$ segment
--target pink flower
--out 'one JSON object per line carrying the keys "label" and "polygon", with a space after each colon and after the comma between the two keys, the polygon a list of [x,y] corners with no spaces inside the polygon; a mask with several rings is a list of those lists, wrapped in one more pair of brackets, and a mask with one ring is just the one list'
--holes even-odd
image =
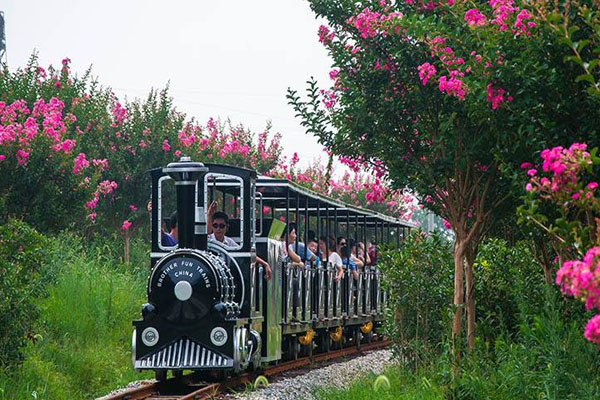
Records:
{"label": "pink flower", "polygon": [[104,171],[108,169],[109,167],[108,160],[106,159],[94,159],[93,158],[92,163],[95,167],[98,167],[100,171]]}
{"label": "pink flower", "polygon": [[484,15],[479,12],[479,10],[475,9],[471,9],[466,12],[465,16],[465,20],[468,24],[468,25],[472,27],[475,26],[482,26],[486,25],[487,21]]}
{"label": "pink flower", "polygon": [[423,85],[426,85],[429,79],[437,73],[436,67],[427,62],[426,62],[424,63],[418,67],[418,73]]}
{"label": "pink flower", "polygon": [[521,169],[525,169],[533,167],[533,164],[532,164],[528,162],[523,162],[520,166]]}
{"label": "pink flower", "polygon": [[126,231],[131,227],[132,223],[130,221],[126,220],[124,222],[123,220],[122,229],[124,231]]}
{"label": "pink flower", "polygon": [[532,177],[536,175],[538,171],[535,169],[530,169],[527,171],[527,175],[531,176]]}
{"label": "pink flower", "polygon": [[449,79],[445,76],[441,76],[439,79],[439,90],[446,93],[459,99],[464,99],[465,95],[464,85],[462,81],[454,77],[452,73]]}
{"label": "pink flower", "polygon": [[170,151],[171,149],[171,147],[167,139],[166,138],[163,142],[162,149],[165,151]]}
{"label": "pink flower", "polygon": [[98,194],[96,194],[93,200],[86,202],[85,207],[89,209],[95,209],[99,200]]}
{"label": "pink flower", "polygon": [[95,212],[91,212],[93,213],[88,214],[87,217],[88,218],[92,221],[94,221],[97,216],[97,213]]}
{"label": "pink flower", "polygon": [[129,208],[133,213],[137,212],[138,208],[133,204],[132,203],[129,207]]}
{"label": "pink flower", "polygon": [[180,150],[176,150],[174,153],[175,157],[179,158],[181,156],[182,152]]}
{"label": "pink flower", "polygon": [[5,159],[5,155],[0,155],[0,161],[3,161]]}
{"label": "pink flower", "polygon": [[16,154],[17,162],[19,166],[21,166],[26,165],[30,155],[30,152],[26,152],[23,150],[18,150]]}
{"label": "pink flower", "polygon": [[447,220],[443,219],[443,226],[448,230],[452,229],[451,225]]}
{"label": "pink flower", "polygon": [[55,85],[58,89],[59,88],[61,87],[61,83],[58,79],[55,83]]}
{"label": "pink flower", "polygon": [[75,157],[74,161],[73,174],[78,174],[84,169],[88,167],[89,167],[90,162],[86,160],[86,156],[85,153],[80,153]]}
{"label": "pink flower", "polygon": [[322,44],[327,44],[332,41],[335,36],[333,32],[330,32],[328,27],[321,25],[318,30],[319,42],[324,43]]}
{"label": "pink flower", "polygon": [[113,127],[116,127],[127,119],[127,110],[121,106],[120,102],[116,102],[112,110],[113,118],[114,122],[113,123]]}
{"label": "pink flower", "polygon": [[598,187],[598,183],[596,182],[590,182],[586,187],[587,189],[592,190],[597,188]]}
{"label": "pink flower", "polygon": [[528,192],[533,190],[533,187],[531,183],[527,183],[525,187],[526,191],[528,191]]}
{"label": "pink flower", "polygon": [[600,344],[600,315],[596,315],[589,320],[586,326],[584,335],[586,339],[593,343]]}
{"label": "pink flower", "polygon": [[118,188],[117,182],[113,181],[104,180],[98,184],[98,191],[103,194],[109,194],[113,192],[114,190]]}

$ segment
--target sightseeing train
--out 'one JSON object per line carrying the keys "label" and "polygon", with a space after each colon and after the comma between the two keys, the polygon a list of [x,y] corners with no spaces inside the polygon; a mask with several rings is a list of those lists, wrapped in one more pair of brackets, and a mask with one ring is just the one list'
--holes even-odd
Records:
{"label": "sightseeing train", "polygon": [[[287,180],[259,176],[252,170],[225,165],[194,162],[183,156],[179,161],[151,171],[151,268],[147,291],[148,302],[141,309],[142,319],[133,322],[132,359],[135,370],[154,370],[158,380],[165,379],[169,370],[177,376],[184,370],[216,370],[220,373],[237,373],[250,368],[255,369],[315,351],[326,352],[335,347],[360,344],[372,340],[374,331],[383,322],[386,297],[381,284],[381,275],[376,265],[360,267],[357,275],[343,269],[343,278],[336,277],[336,268],[324,260],[306,261],[301,267],[284,255],[289,238],[281,239],[287,223],[293,222],[299,231],[294,248],[303,252],[297,241],[308,243],[308,232],[317,237],[342,236],[356,241],[399,244],[414,225],[382,214],[354,207],[325,197]],[[227,232],[229,246],[209,238],[207,220],[208,206],[216,203],[229,217]],[[178,244],[169,247],[161,240],[164,230],[163,222],[173,209],[177,210]],[[270,265],[270,276],[267,280],[265,268],[255,262],[258,256]]]}

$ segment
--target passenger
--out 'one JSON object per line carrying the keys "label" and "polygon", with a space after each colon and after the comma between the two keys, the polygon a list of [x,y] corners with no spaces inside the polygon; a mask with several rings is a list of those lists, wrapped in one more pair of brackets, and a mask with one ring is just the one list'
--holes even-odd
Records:
{"label": "passenger", "polygon": [[266,280],[269,280],[271,276],[271,271],[269,263],[257,256],[255,258],[255,263],[256,265],[260,264],[264,267],[265,273],[264,277],[265,277]]}
{"label": "passenger", "polygon": [[232,239],[226,235],[229,219],[226,213],[218,211],[216,211],[217,203],[213,201],[208,210],[207,217],[208,231],[209,233],[208,240],[218,242],[228,247],[236,247],[237,243]]}
{"label": "passenger", "polygon": [[368,252],[365,252],[365,246],[363,242],[358,242],[358,258],[359,258],[365,262],[365,265],[371,265],[371,261]]}
{"label": "passenger", "polygon": [[318,266],[321,260],[321,253],[320,251],[318,242],[315,236],[313,235],[314,236],[309,236],[308,244],[307,245],[311,252],[315,253],[315,257],[314,264]]}
{"label": "passenger", "polygon": [[342,236],[337,237],[336,250],[338,253],[339,254],[340,252],[342,247],[347,246],[347,241],[346,237]]}
{"label": "passenger", "polygon": [[367,253],[370,259],[370,264],[368,265],[376,265],[377,263],[378,256],[377,245],[375,241],[373,239],[372,243],[369,244]]}
{"label": "passenger", "polygon": [[[287,227],[286,231],[282,237],[282,254],[284,258],[292,262],[293,265],[299,267],[303,269],[304,265],[301,258],[295,251],[291,243],[295,243],[296,237],[296,227],[295,223],[290,223]],[[285,247],[287,242],[287,248]]]}
{"label": "passenger", "polygon": [[365,264],[363,259],[357,257],[356,248],[356,243],[354,239],[350,239],[348,242],[350,250],[350,257],[354,263],[355,263],[358,268],[363,268]]}
{"label": "passenger", "polygon": [[[226,246],[231,247],[237,246],[237,243],[232,239],[226,235],[229,219],[226,213],[217,211],[216,212],[217,204],[214,200],[209,207],[207,214],[208,231],[213,233],[208,234],[208,240],[220,242]],[[261,264],[265,270],[265,279],[269,280],[271,276],[271,271],[269,263],[257,256],[255,259],[256,264]]]}
{"label": "passenger", "polygon": [[[310,265],[310,261],[316,261],[316,255],[302,242],[299,240],[297,241],[293,241],[291,244],[294,251],[301,259],[306,265]],[[295,229],[295,224],[289,224],[294,226]]]}
{"label": "passenger", "polygon": [[161,245],[163,246],[172,247],[178,245],[178,236],[177,215],[177,211],[174,211],[170,218],[170,225],[171,229],[169,234],[161,230]]}
{"label": "passenger", "polygon": [[357,269],[357,265],[352,259],[350,250],[348,246],[345,246],[341,248],[341,257],[343,266],[347,269],[351,271],[353,276],[354,280],[358,280],[359,277]]}
{"label": "passenger", "polygon": [[[335,278],[334,278],[336,282],[339,282],[343,276],[343,266],[341,258],[337,252],[335,251],[337,243],[335,237],[332,236],[328,239],[326,237],[322,236],[319,241],[319,246],[321,251],[324,256],[328,251],[328,262],[336,268],[337,272]],[[328,240],[329,243],[328,249],[326,244]]]}

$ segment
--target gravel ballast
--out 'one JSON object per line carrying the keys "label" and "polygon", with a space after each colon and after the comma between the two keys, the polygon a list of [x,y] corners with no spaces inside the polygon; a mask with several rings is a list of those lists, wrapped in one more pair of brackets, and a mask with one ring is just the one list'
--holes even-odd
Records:
{"label": "gravel ballast", "polygon": [[234,395],[226,396],[227,399],[248,400],[302,399],[313,399],[312,393],[316,387],[331,387],[342,388],[346,387],[354,380],[371,372],[379,375],[387,365],[392,364],[392,354],[390,350],[376,350],[347,361],[342,361],[323,367],[319,367],[302,374],[291,377],[282,378],[270,383],[268,387],[250,392],[238,393]]}

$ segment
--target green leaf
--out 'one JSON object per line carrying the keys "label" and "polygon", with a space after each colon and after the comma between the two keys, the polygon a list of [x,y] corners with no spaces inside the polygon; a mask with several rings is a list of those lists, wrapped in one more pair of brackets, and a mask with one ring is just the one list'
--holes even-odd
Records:
{"label": "green leaf", "polygon": [[579,65],[583,66],[583,62],[579,57],[572,55],[571,56],[567,56],[563,59],[566,63],[566,61],[570,61],[578,64]]}
{"label": "green leaf", "polygon": [[590,74],[581,74],[583,75],[579,75],[575,80],[576,82],[585,81],[586,81],[593,84],[595,83],[594,77]]}

